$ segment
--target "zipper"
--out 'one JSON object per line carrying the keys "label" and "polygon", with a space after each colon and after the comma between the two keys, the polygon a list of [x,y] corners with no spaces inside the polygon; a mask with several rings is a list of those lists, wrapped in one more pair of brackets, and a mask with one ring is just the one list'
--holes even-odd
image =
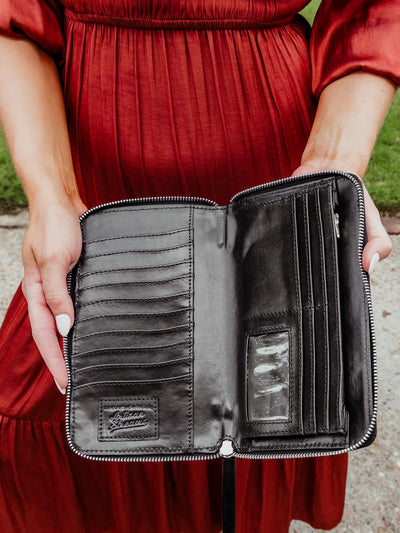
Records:
{"label": "zipper", "polygon": [[80,216],[79,221],[83,220],[90,214],[100,210],[106,208],[122,205],[150,204],[153,203],[187,203],[187,202],[207,205],[215,207],[219,205],[212,200],[200,197],[180,196],[156,196],[154,197],[132,198],[114,201],[100,204],[89,209]]}
{"label": "zipper", "polygon": [[[364,241],[364,230],[365,222],[363,190],[360,179],[354,175],[345,172],[324,170],[319,172],[288,177],[246,189],[236,194],[231,198],[230,203],[235,202],[239,199],[249,194],[281,185],[324,175],[347,177],[356,187],[360,208],[358,245],[359,265],[362,276],[368,309],[371,333],[373,400],[373,411],[370,424],[364,436],[359,441],[344,449],[321,452],[279,453],[241,453],[234,450],[232,439],[227,436],[223,439],[217,452],[207,454],[179,455],[153,455],[144,457],[120,456],[116,457],[94,456],[81,452],[75,448],[70,434],[69,427],[66,422],[66,434],[69,445],[76,454],[87,459],[105,461],[143,462],[197,460],[206,460],[222,457],[227,458],[231,456],[248,459],[271,459],[304,458],[320,456],[332,456],[350,452],[359,448],[365,444],[372,434],[376,426],[378,402],[377,371],[376,338],[373,316],[372,301],[368,274],[362,269],[362,257]],[[104,203],[89,209],[80,216],[80,221],[84,220],[89,214],[104,208],[122,205],[147,204],[155,202],[176,203],[192,202],[217,207],[217,203],[211,200],[199,197],[169,196],[136,198]],[[68,382],[66,402],[66,421],[69,420],[71,397],[71,371],[68,357],[65,357],[68,377]],[[67,274],[67,285],[68,293],[71,294],[72,271]],[[68,336],[63,337],[64,354],[68,355]],[[339,238],[339,216],[335,212],[336,234]]]}
{"label": "zipper", "polygon": [[251,187],[237,193],[230,199],[230,203],[236,202],[237,200],[254,192],[257,192],[271,188],[281,185],[303,180],[307,178],[319,177],[323,175],[334,175],[350,177],[354,179],[352,174],[347,173],[340,171],[323,170],[321,171],[312,173],[304,174],[283,178],[266,183]]}

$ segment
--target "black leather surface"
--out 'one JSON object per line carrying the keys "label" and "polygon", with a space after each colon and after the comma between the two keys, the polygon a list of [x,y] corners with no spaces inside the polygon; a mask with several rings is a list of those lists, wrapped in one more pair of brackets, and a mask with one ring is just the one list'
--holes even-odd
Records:
{"label": "black leather surface", "polygon": [[[73,271],[71,291],[77,319],[69,335],[66,357],[70,370],[67,428],[73,450],[95,457],[134,457],[216,453],[224,437],[233,441],[236,452],[260,454],[314,452],[342,449],[363,439],[372,421],[373,401],[370,318],[358,251],[361,214],[356,184],[344,174],[336,173],[301,178],[291,184],[280,183],[246,194],[227,206],[213,206],[195,202],[159,201],[103,207],[87,215],[82,221],[83,247],[81,258]],[[340,238],[335,235],[335,212],[340,216]]]}

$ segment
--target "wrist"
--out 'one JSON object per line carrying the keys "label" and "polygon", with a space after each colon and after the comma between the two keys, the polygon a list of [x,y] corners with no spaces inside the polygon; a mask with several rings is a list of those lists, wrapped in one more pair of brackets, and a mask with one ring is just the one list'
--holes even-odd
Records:
{"label": "wrist", "polygon": [[27,194],[30,213],[39,213],[50,208],[71,210],[80,216],[87,208],[80,198],[77,188],[73,188],[65,189],[60,183],[53,185],[49,185],[45,187],[39,187]]}
{"label": "wrist", "polygon": [[364,175],[369,161],[369,156],[363,157],[358,154],[337,154],[333,155],[310,150],[305,150],[301,160],[301,168],[310,168],[309,172],[324,170],[338,170],[351,173],[356,174],[362,179]]}
{"label": "wrist", "polygon": [[302,156],[301,164],[316,164],[325,169],[334,169],[351,171],[362,177],[365,172],[369,162],[373,147],[374,141],[361,135],[359,131],[354,131],[354,126],[348,122],[348,119],[342,120],[338,118],[324,116],[324,120],[316,120]]}

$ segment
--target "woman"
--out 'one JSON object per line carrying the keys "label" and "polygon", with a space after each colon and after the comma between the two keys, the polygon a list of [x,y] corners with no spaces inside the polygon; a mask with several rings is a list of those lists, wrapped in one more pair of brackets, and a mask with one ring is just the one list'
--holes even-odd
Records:
{"label": "woman", "polygon": [[[378,131],[400,80],[399,45],[400,4],[395,0],[324,0],[309,38],[309,27],[295,14],[306,4],[306,0],[220,0],[187,1],[69,0],[3,0],[0,13],[0,115],[14,164],[28,196],[31,220],[23,243],[24,278],[11,303],[0,334],[0,361],[1,463],[0,520],[2,532],[58,532],[213,533],[220,530],[220,461],[168,463],[100,463],[83,460],[69,451],[64,434],[64,398],[54,386],[53,376],[61,392],[65,393],[67,375],[60,347],[60,334],[65,336],[73,322],[73,309],[64,278],[80,256],[81,242],[78,218],[89,206],[126,197],[162,195],[204,196],[224,205],[240,189],[292,174],[334,168],[364,174]],[[270,461],[238,461],[238,532],[263,531],[286,532],[293,517],[304,520],[318,528],[330,528],[339,523],[343,509],[347,456],[326,458]],[[368,242],[363,253],[363,267],[371,271],[378,261],[390,253],[391,245],[372,202],[367,195]]]}

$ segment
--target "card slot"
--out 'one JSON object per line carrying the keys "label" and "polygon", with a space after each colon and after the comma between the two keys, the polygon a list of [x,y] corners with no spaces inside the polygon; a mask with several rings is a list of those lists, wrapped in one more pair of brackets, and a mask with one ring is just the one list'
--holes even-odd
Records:
{"label": "card slot", "polygon": [[76,341],[80,340],[84,338],[89,338],[94,336],[105,335],[117,336],[130,335],[159,335],[182,331],[182,330],[186,330],[191,326],[187,323],[167,328],[153,329],[126,330],[104,330],[96,331],[86,334],[80,335],[78,336],[75,332],[74,340]]}
{"label": "card slot", "polygon": [[171,363],[176,360],[180,360],[189,356],[190,339],[186,339],[183,341],[167,345],[152,347],[141,347],[140,349],[124,348],[120,348],[116,347],[112,349],[88,350],[83,354],[73,353],[71,357],[71,364],[74,369],[82,368],[85,366],[108,365],[116,362],[126,364],[147,364],[152,365],[156,364]]}
{"label": "card slot", "polygon": [[86,382],[79,385],[75,384],[74,387],[75,391],[81,388],[91,387],[96,386],[106,386],[108,385],[117,386],[144,385],[148,385],[168,383],[181,380],[186,380],[191,377],[191,373],[187,373],[178,376],[162,378],[154,379],[140,380],[131,380],[133,379],[125,380],[113,381],[107,380],[92,382]]}
{"label": "card slot", "polygon": [[138,269],[162,267],[166,264],[177,263],[191,261],[190,250],[190,246],[181,246],[158,253],[148,253],[133,252],[92,257],[83,257],[84,267],[81,269],[83,273],[87,272],[107,270],[115,268],[117,262],[119,268],[133,268]]}
{"label": "card slot", "polygon": [[187,356],[179,359],[159,362],[157,363],[144,363],[138,362],[119,364],[121,363],[108,364],[104,364],[100,365],[96,364],[90,366],[86,366],[79,368],[73,369],[77,373],[93,369],[124,368],[147,368],[160,367],[174,365],[178,365],[185,362],[189,363],[191,359]]}
{"label": "card slot", "polygon": [[133,234],[122,236],[114,236],[110,237],[87,240],[84,241],[84,244],[89,244],[108,241],[112,240],[127,239],[145,238],[170,236],[179,233],[184,232],[188,233],[189,229],[190,228],[185,227],[165,232],[153,233]]}
{"label": "card slot", "polygon": [[315,434],[317,430],[316,417],[316,396],[315,385],[316,381],[315,346],[315,342],[314,309],[302,309],[302,316],[303,342],[303,421],[304,435]]}
{"label": "card slot", "polygon": [[131,329],[136,330],[138,329],[151,331],[155,329],[172,328],[190,323],[192,308],[183,308],[185,309],[174,310],[170,312],[158,313],[120,313],[100,315],[96,313],[94,315],[85,317],[78,311],[79,325],[79,331],[80,335],[84,335],[94,331],[98,331],[114,329]]}
{"label": "card slot", "polygon": [[80,274],[79,275],[81,279],[87,277],[97,275],[106,275],[113,272],[119,273],[130,272],[138,272],[150,270],[154,269],[158,269],[162,270],[164,269],[168,270],[169,267],[173,267],[183,265],[190,265],[190,261],[185,260],[181,261],[167,264],[145,266],[120,268],[112,268],[105,270],[99,270],[90,272],[86,272],[84,266],[81,266]]}
{"label": "card slot", "polygon": [[133,281],[122,281],[103,283],[94,285],[90,285],[85,287],[80,286],[81,290],[87,290],[106,287],[131,286],[149,285],[156,284],[161,284],[173,282],[189,278],[189,274],[178,277],[161,280],[141,281],[131,280]]}
{"label": "card slot", "polygon": [[124,298],[116,299],[106,299],[87,302],[85,305],[80,305],[78,312],[78,319],[93,316],[93,314],[108,314],[112,308],[114,315],[129,313],[136,313],[140,314],[147,313],[157,313],[173,311],[177,309],[190,309],[190,294],[186,292],[178,295],[171,295],[162,299],[129,299]]}
{"label": "card slot", "polygon": [[156,313],[129,313],[121,314],[99,315],[95,315],[80,319],[80,323],[87,321],[98,319],[103,319],[107,320],[112,319],[125,319],[133,320],[136,318],[157,319],[159,317],[171,317],[174,315],[179,315],[185,313],[192,310],[190,307],[186,309],[176,309],[171,311]]}
{"label": "card slot", "polygon": [[[139,205],[134,205],[127,208],[120,206],[114,209],[107,208],[90,216],[83,220],[82,225],[84,239],[89,241],[111,237],[118,236],[123,228],[130,230],[134,231],[134,235],[142,235],[147,236],[148,234],[173,232],[185,228],[190,228],[190,216],[191,206],[180,206],[176,208],[169,206],[160,206],[156,209],[156,205],[143,207]],[[97,223],[91,223],[93,218],[97,219]]]}
{"label": "card slot", "polygon": [[261,452],[267,450],[278,453],[292,452],[298,450],[299,455],[307,449],[312,453],[319,449],[324,450],[330,449],[333,451],[336,449],[343,449],[349,446],[349,434],[344,430],[335,434],[323,435],[315,435],[314,438],[308,437],[306,442],[302,436],[291,435],[290,433],[266,438],[260,437],[251,439],[250,445],[255,451],[259,450]]}
{"label": "card slot", "polygon": [[177,249],[184,248],[188,248],[191,242],[185,241],[187,242],[176,245],[163,248],[153,248],[145,249],[147,248],[139,249],[129,249],[115,250],[107,252],[92,254],[87,253],[87,251],[84,251],[84,256],[86,260],[90,259],[123,254],[160,254],[165,252],[169,252]]}
{"label": "card slot", "polygon": [[243,296],[242,306],[244,318],[255,315],[273,313],[298,308],[299,304],[297,294],[297,259],[295,247],[295,228],[294,207],[292,203],[292,198],[285,197],[271,204],[261,206],[256,204],[247,209],[239,210],[236,214],[239,224],[244,230],[236,246],[241,260]]}
{"label": "card slot", "polygon": [[157,253],[178,247],[189,245],[189,232],[188,228],[185,232],[181,232],[170,234],[151,237],[138,237],[132,238],[126,237],[122,238],[118,236],[113,236],[105,240],[99,241],[85,242],[83,245],[83,251],[86,257],[90,257],[123,253],[127,251],[131,252],[146,253]]}
{"label": "card slot", "polygon": [[329,431],[333,433],[342,429],[346,423],[346,414],[344,392],[344,381],[340,305],[337,238],[335,230],[334,209],[333,191],[331,186],[329,189],[323,189],[319,192],[321,215],[324,239],[325,272],[327,288],[327,298],[328,306],[326,310],[327,336],[329,343],[328,373],[329,377],[328,391],[329,405]]}
{"label": "card slot", "polygon": [[184,277],[158,282],[157,280],[152,282],[128,283],[110,283],[88,287],[84,288],[80,287],[80,304],[84,305],[91,302],[111,298],[116,300],[119,296],[123,297],[129,294],[136,300],[148,301],[157,299],[161,300],[178,295],[183,294],[188,291],[190,282],[189,275]]}
{"label": "card slot", "polygon": [[301,314],[303,346],[302,352],[303,360],[303,426],[305,434],[315,434],[316,430],[315,403],[315,387],[316,369],[315,358],[314,315],[313,274],[313,266],[311,245],[309,211],[309,199],[306,194],[296,195],[296,219],[297,247],[299,271],[301,304],[302,310]]}
{"label": "card slot", "polygon": [[71,357],[85,357],[89,355],[96,354],[105,354],[122,353],[126,352],[127,353],[141,351],[153,352],[155,350],[165,350],[171,348],[176,348],[182,345],[185,345],[189,343],[189,339],[173,343],[153,346],[151,347],[146,346],[128,347],[124,347],[116,346],[118,347],[107,348],[88,350],[84,352],[80,352],[76,355],[75,350]]}
{"label": "card slot", "polygon": [[190,266],[186,264],[178,267],[169,268],[165,270],[155,269],[149,270],[113,272],[97,274],[84,277],[80,276],[79,281],[81,289],[87,289],[92,287],[103,286],[113,284],[142,285],[160,284],[190,277]]}
{"label": "card slot", "polygon": [[314,216],[313,247],[314,253],[312,254],[313,264],[313,272],[318,274],[313,276],[314,302],[317,304],[314,312],[315,322],[315,333],[314,331],[316,357],[315,366],[316,364],[315,373],[318,378],[315,385],[317,410],[316,415],[316,420],[318,432],[327,433],[329,430],[329,375],[330,373],[329,364],[330,359],[329,348],[327,306],[327,286],[325,249],[326,245],[323,225],[321,208],[320,189],[316,189],[310,197],[313,207],[312,212]]}
{"label": "card slot", "polygon": [[312,308],[314,304],[312,285],[312,261],[310,247],[310,235],[308,209],[308,199],[307,195],[298,195],[296,198],[296,223],[297,245],[297,260],[299,272],[300,287],[301,305],[303,309],[308,308]]}
{"label": "card slot", "polygon": [[167,300],[176,299],[183,297],[188,297],[190,293],[186,292],[182,292],[184,293],[173,294],[162,297],[158,297],[146,298],[142,297],[128,298],[113,298],[98,300],[89,301],[86,303],[81,302],[81,307],[83,307],[91,305],[95,305],[101,303],[116,303],[121,302],[128,303],[133,302],[131,303],[138,302],[149,302],[149,303]]}
{"label": "card slot", "polygon": [[316,399],[315,403],[316,407],[316,425],[318,433],[329,433],[329,377],[330,367],[329,362],[330,358],[329,351],[328,326],[327,315],[327,306],[320,306],[314,310],[314,328],[315,350],[316,355],[315,362],[315,391]]}
{"label": "card slot", "polygon": [[132,381],[136,382],[151,381],[163,381],[169,379],[174,379],[186,376],[190,373],[191,363],[188,359],[183,362],[175,362],[177,364],[144,366],[120,365],[99,365],[89,368],[74,369],[71,380],[74,387],[104,381],[109,382]]}
{"label": "card slot", "polygon": [[314,306],[325,305],[327,300],[326,294],[325,257],[324,236],[322,226],[322,218],[319,193],[318,189],[308,193],[308,210],[309,228],[310,250],[311,275],[313,296],[313,302]]}
{"label": "card slot", "polygon": [[[133,349],[142,349],[145,347],[152,348],[160,345],[174,344],[188,339],[190,334],[190,325],[187,324],[168,331],[152,332],[147,331],[139,332],[125,332],[114,331],[116,332],[102,334],[102,332],[86,335],[81,337],[77,336],[74,340],[75,344],[77,350],[84,352],[89,348],[93,349],[108,348],[112,348],[117,342],[119,348],[127,347]],[[79,331],[75,332],[78,336]]]}

